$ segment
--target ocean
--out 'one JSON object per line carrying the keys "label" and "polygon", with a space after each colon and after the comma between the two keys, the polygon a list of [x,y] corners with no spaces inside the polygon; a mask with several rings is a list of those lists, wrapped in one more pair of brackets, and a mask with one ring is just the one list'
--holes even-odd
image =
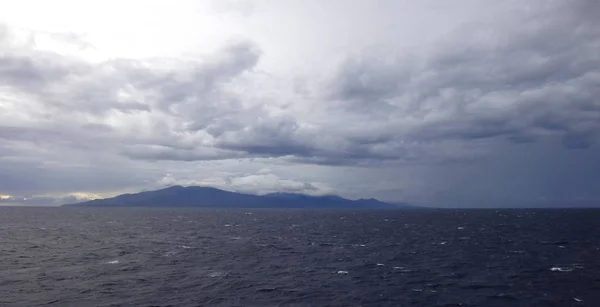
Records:
{"label": "ocean", "polygon": [[0,207],[0,306],[442,306],[600,306],[600,210],[587,209],[509,210],[410,210],[403,211],[233,210],[149,208],[42,208]]}

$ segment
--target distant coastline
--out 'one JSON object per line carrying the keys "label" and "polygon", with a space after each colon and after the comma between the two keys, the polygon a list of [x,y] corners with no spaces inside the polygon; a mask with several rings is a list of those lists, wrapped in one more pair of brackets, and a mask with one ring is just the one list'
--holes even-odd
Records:
{"label": "distant coastline", "polygon": [[323,209],[409,209],[418,207],[407,204],[395,204],[383,202],[375,199],[367,199],[351,200],[334,195],[314,196],[292,193],[275,193],[263,195],[256,195],[233,192],[207,187],[191,186],[187,187],[179,186],[174,186],[154,191],[148,191],[132,194],[123,194],[112,198],[100,199],[64,205],[62,206],[111,207],[188,207],[211,208],[300,208]]}

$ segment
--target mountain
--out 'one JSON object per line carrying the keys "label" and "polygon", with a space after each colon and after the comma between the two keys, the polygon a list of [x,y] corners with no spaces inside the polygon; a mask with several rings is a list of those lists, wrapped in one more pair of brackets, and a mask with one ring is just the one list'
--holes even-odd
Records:
{"label": "mountain", "polygon": [[290,208],[351,209],[396,209],[411,208],[407,205],[399,205],[391,204],[372,199],[349,200],[335,195],[319,196],[313,196],[291,193],[274,193],[260,196],[226,191],[214,188],[194,186],[187,187],[179,186],[173,186],[168,188],[152,191],[147,191],[134,194],[125,194],[110,198],[93,200],[74,204],[68,204],[64,206],[122,207],[193,207],[216,208]]}

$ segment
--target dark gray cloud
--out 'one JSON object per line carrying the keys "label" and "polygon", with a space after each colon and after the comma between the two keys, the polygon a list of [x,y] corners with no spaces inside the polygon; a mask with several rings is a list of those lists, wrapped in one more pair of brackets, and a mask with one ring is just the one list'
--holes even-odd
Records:
{"label": "dark gray cloud", "polygon": [[379,120],[408,122],[406,127],[397,126],[396,140],[436,141],[452,139],[468,141],[474,139],[498,138],[519,143],[541,141],[559,137],[567,148],[588,148],[597,142],[600,129],[600,86],[600,57],[596,51],[600,44],[600,27],[596,18],[591,18],[588,12],[598,10],[598,2],[584,1],[578,4],[553,2],[526,16],[515,16],[512,24],[484,25],[472,30],[473,25],[466,26],[452,36],[451,42],[437,46],[434,51],[421,57],[414,55],[369,54],[343,62],[327,86],[330,91],[326,97],[335,100],[330,109],[334,114],[351,112],[367,121],[378,115]]}
{"label": "dark gray cloud", "polygon": [[175,148],[167,146],[155,145],[134,145],[132,146],[126,146],[122,152],[120,153],[132,159],[155,161],[165,160],[178,161],[201,161],[218,160],[240,158],[245,157],[239,153],[211,148],[193,148],[189,149],[181,148]]}
{"label": "dark gray cloud", "polygon": [[235,130],[230,130],[224,133],[219,133],[217,146],[232,150],[242,151],[251,154],[271,156],[280,156],[293,155],[304,156],[311,155],[315,149],[309,142],[301,140],[302,136],[299,126],[295,119],[290,117],[277,118],[277,117],[266,117],[254,119],[254,122],[249,123],[245,126]]}

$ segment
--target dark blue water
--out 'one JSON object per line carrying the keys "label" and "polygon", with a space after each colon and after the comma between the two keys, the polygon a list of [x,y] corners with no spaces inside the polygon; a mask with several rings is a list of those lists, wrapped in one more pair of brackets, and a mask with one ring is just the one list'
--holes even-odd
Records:
{"label": "dark blue water", "polygon": [[0,306],[600,306],[600,210],[503,210],[359,211],[244,210],[158,209],[0,208]]}

